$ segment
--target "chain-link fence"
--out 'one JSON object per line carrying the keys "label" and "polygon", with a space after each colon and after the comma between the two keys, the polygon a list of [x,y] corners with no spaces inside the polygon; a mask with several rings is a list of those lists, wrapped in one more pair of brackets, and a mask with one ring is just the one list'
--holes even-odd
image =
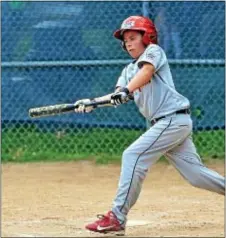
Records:
{"label": "chain-link fence", "polygon": [[146,129],[147,124],[132,102],[117,108],[99,108],[94,113],[83,115],[71,114],[32,120],[28,116],[28,109],[32,107],[63,103],[70,103],[82,98],[91,98],[104,95],[113,91],[118,77],[125,64],[131,60],[127,54],[120,46],[120,42],[114,39],[112,35],[113,31],[118,28],[123,20],[131,15],[142,15],[149,16],[156,24],[159,34],[159,43],[165,51],[168,57],[177,90],[190,99],[192,107],[192,116],[194,123],[194,136],[195,142],[201,155],[208,157],[224,156],[224,129],[225,125],[224,110],[224,90],[225,14],[225,2],[91,2],[1,2],[2,44],[2,106],[2,160],[8,160],[57,158],[72,158],[102,153],[109,155],[119,154]]}

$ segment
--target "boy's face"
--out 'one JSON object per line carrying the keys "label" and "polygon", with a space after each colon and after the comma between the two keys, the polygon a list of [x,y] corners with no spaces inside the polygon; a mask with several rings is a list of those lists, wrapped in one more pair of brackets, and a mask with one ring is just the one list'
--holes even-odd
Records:
{"label": "boy's face", "polygon": [[131,57],[135,59],[139,58],[139,56],[143,53],[145,49],[145,45],[144,45],[142,40],[143,36],[139,31],[132,30],[128,30],[123,33],[123,38],[125,46],[127,50]]}

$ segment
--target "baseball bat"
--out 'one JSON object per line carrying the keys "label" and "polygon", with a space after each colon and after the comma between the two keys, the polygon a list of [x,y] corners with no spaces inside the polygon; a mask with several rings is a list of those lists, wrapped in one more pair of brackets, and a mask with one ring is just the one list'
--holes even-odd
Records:
{"label": "baseball bat", "polygon": [[[79,105],[75,106],[76,105],[69,103],[65,103],[67,104],[60,104],[44,106],[42,107],[30,108],[28,113],[31,118],[38,118],[42,117],[53,116],[66,113],[74,112],[75,109],[79,107]],[[96,101],[91,101],[91,103],[85,105],[88,106],[93,106],[95,107],[99,105],[109,104],[112,102],[109,100],[105,100],[107,101],[94,102]]]}

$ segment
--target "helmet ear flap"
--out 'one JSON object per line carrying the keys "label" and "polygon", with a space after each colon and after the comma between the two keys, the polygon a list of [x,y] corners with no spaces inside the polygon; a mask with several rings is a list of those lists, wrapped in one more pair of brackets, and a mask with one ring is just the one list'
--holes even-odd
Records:
{"label": "helmet ear flap", "polygon": [[143,36],[143,42],[146,46],[147,45],[151,43],[157,44],[157,36],[155,34],[151,34],[146,32],[145,33]]}
{"label": "helmet ear flap", "polygon": [[143,36],[143,40],[142,38],[144,45],[146,45],[147,46],[150,42],[149,35],[145,32]]}

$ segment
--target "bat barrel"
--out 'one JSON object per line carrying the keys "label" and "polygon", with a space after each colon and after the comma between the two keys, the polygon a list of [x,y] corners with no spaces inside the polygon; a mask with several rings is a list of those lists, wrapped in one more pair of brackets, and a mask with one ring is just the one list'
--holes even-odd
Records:
{"label": "bat barrel", "polygon": [[35,118],[48,116],[52,116],[65,113],[74,111],[75,107],[75,105],[73,104],[59,104],[57,105],[51,105],[43,107],[38,107],[29,109],[29,115],[31,118]]}
{"label": "bat barrel", "polygon": [[[50,116],[72,112],[77,108],[79,107],[79,104],[75,106],[75,104],[55,104],[57,105],[52,105],[41,107],[31,108],[28,113],[31,118],[36,118]],[[111,102],[110,100],[107,100],[103,101],[95,102],[97,101],[92,101],[89,103],[85,105],[87,106],[91,106],[96,107],[99,105],[103,105],[110,104]]]}

